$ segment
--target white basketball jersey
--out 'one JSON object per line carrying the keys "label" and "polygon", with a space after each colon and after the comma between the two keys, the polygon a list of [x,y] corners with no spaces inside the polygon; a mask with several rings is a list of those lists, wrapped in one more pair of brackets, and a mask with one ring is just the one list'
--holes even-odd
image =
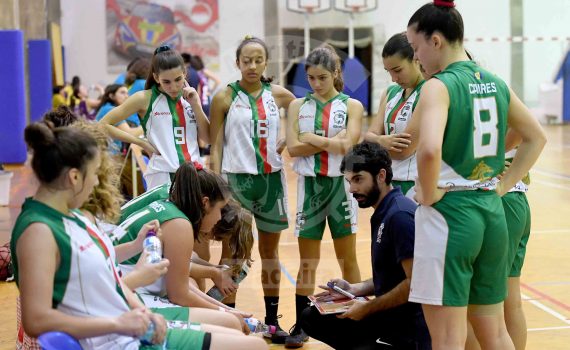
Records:
{"label": "white basketball jersey", "polygon": [[[340,93],[332,99],[325,103],[321,102],[308,93],[303,103],[300,108],[298,117],[299,133],[305,133],[309,132],[321,136],[331,138],[346,129],[348,118],[348,102],[349,96]],[[323,176],[336,177],[341,176],[340,167],[343,157],[341,154],[334,154],[324,151],[311,156],[303,157],[296,157],[293,168],[296,173],[300,175],[314,177],[318,175]]]}
{"label": "white basketball jersey", "polygon": [[279,137],[280,123],[279,110],[272,95],[270,84],[263,84],[261,94],[257,97],[253,97],[240,87],[239,82],[229,84],[232,90],[232,101],[225,120],[222,161],[222,173],[266,174],[278,171],[282,168],[282,159],[277,150],[277,142]]}
{"label": "white basketball jersey", "polygon": [[148,141],[156,148],[161,155],[153,154],[148,164],[147,173],[151,174],[154,173],[165,172],[174,173],[181,164],[190,161],[195,161],[204,164],[199,154],[198,137],[198,131],[196,117],[189,103],[181,96],[176,100],[158,90],[157,86],[153,86],[150,104],[147,112],[141,123]]}
{"label": "white basketball jersey", "polygon": [[[54,277],[53,302],[54,307],[65,314],[83,317],[91,317],[114,318],[130,310],[122,289],[122,284],[116,265],[114,249],[108,237],[78,211],[74,211],[72,216],[68,216],[40,202],[27,198],[13,233],[13,239],[17,239],[27,226],[35,222],[41,222],[48,225],[58,246],[60,257],[60,263]],[[79,340],[83,349],[103,350],[110,349],[138,349],[139,343],[137,339],[117,334],[110,334]]]}
{"label": "white basketball jersey", "polygon": [[[405,90],[397,85],[389,87],[387,93],[387,102],[384,117],[384,129],[386,135],[401,133],[405,131],[416,105],[419,100],[420,90],[423,82],[416,87],[407,99],[404,98]],[[417,176],[417,169],[416,152],[404,160],[392,160],[393,180],[402,181],[414,181]]]}

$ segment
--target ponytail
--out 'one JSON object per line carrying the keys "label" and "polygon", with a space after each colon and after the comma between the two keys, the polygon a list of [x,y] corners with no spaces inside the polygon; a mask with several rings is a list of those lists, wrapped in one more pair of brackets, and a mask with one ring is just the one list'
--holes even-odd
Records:
{"label": "ponytail", "polygon": [[201,164],[197,163],[187,162],[180,166],[176,173],[169,192],[169,200],[175,204],[189,219],[193,227],[195,240],[199,240],[198,233],[202,220],[206,213],[205,208],[202,201],[204,197],[208,197],[211,206],[217,202],[229,198],[229,190],[227,185],[221,176],[216,174],[209,170],[203,168]]}
{"label": "ponytail", "polygon": [[184,61],[180,54],[168,46],[164,45],[157,48],[152,56],[150,68],[147,78],[145,86],[146,91],[156,85],[160,85],[156,81],[154,77],[155,73],[157,76],[160,72],[180,67],[179,68],[185,73],[185,68]]}

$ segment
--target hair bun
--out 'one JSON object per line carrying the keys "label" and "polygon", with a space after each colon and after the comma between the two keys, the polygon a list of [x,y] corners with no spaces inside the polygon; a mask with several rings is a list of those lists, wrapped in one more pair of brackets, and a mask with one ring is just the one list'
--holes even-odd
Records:
{"label": "hair bun", "polygon": [[38,122],[40,123],[34,123],[26,127],[25,132],[25,141],[34,151],[55,145],[56,138],[54,133],[52,129],[48,123]]}
{"label": "hair bun", "polygon": [[452,8],[456,6],[456,5],[454,2],[454,0],[434,0],[434,5],[437,7]]}

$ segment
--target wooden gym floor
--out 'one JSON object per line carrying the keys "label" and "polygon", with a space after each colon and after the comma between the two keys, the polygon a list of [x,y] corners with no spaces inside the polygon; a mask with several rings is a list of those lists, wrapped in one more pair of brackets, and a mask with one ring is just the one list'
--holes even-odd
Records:
{"label": "wooden gym floor", "polygon": [[[532,182],[528,196],[532,211],[532,232],[522,278],[523,304],[529,329],[527,349],[569,349],[570,339],[570,256],[567,252],[570,245],[570,151],[570,126],[545,126],[548,137],[548,143],[544,152],[531,173]],[[295,322],[294,287],[299,258],[297,244],[292,230],[294,223],[292,218],[290,228],[282,233],[280,247],[282,274],[279,311],[282,315],[281,326],[287,330]],[[10,206],[0,208],[0,244],[8,242],[12,225],[18,214],[24,198],[34,193],[35,183],[29,167],[11,167],[15,174],[12,182]],[[16,311],[15,300],[18,293],[14,283],[0,282],[0,349],[14,349],[16,336]],[[264,315],[263,293],[260,284],[260,272],[259,255],[255,247],[255,263],[249,275],[240,286],[237,301],[238,308],[252,312],[261,319]],[[359,210],[359,231],[357,239],[358,258],[363,280],[371,276],[369,243],[370,239],[369,220],[372,210]],[[317,274],[317,282],[322,283],[341,274],[337,264],[330,234],[326,232],[322,244],[321,262]],[[288,183],[289,201],[289,213],[294,213],[296,204],[296,177],[291,168],[291,160],[286,153],[285,158]],[[312,339],[303,347],[307,349],[330,349],[324,344]],[[212,248],[213,261],[219,256],[221,248],[214,244]],[[283,348],[273,344],[271,348]]]}

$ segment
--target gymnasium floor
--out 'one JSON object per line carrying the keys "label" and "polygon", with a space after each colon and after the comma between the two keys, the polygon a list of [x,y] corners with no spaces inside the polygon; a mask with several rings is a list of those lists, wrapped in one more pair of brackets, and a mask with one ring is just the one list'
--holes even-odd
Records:
{"label": "gymnasium floor", "polygon": [[[529,331],[527,349],[553,350],[570,348],[570,280],[570,256],[567,252],[570,246],[570,207],[568,199],[570,195],[570,126],[545,126],[548,137],[548,143],[544,152],[531,173],[532,182],[528,196],[532,211],[532,232],[522,279],[523,306],[526,314]],[[287,331],[294,321],[294,284],[299,258],[296,241],[291,228],[282,233],[280,248],[282,271],[280,312],[283,316],[281,324]],[[11,199],[9,207],[0,207],[0,245],[8,241],[11,228],[24,198],[32,194],[36,186],[29,167],[12,167],[15,174],[12,184]],[[16,315],[15,300],[17,293],[16,284],[0,282],[0,349],[15,349]],[[260,318],[264,316],[263,296],[260,284],[260,273],[259,254],[255,251],[255,263],[249,275],[241,285],[238,294],[237,304],[238,308],[252,312]],[[358,258],[363,280],[371,277],[369,242],[369,220],[372,210],[359,210],[359,231],[357,239]],[[340,274],[329,232],[322,243],[321,260],[317,274],[317,281],[322,283]],[[296,177],[291,168],[291,159],[285,154],[289,196],[289,212],[294,214],[296,202]],[[330,349],[326,345],[311,339],[303,349]],[[221,250],[219,246],[212,247],[213,259],[217,259]],[[282,347],[271,345],[272,349]]]}

